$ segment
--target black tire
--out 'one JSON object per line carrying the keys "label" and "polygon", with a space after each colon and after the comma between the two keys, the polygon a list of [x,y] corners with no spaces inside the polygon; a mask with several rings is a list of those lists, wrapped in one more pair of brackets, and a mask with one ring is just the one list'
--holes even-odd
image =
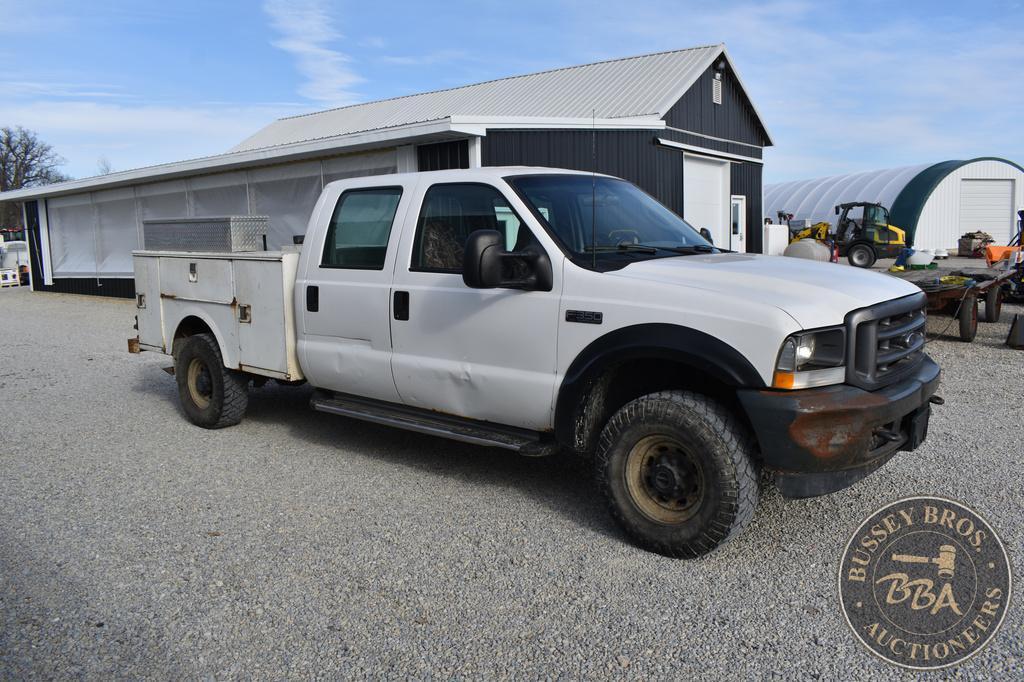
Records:
{"label": "black tire", "polygon": [[875,251],[871,246],[864,244],[855,244],[847,251],[847,256],[849,264],[855,267],[870,268],[874,265],[877,259]]}
{"label": "black tire", "polygon": [[958,314],[960,339],[965,342],[972,342],[976,336],[978,324],[978,301],[976,295],[970,294],[963,299],[960,305],[960,309]]}
{"label": "black tire", "polygon": [[225,368],[219,347],[213,335],[204,333],[187,337],[179,346],[175,362],[175,373],[181,405],[189,421],[204,428],[215,429],[238,424],[244,415],[248,402],[248,378],[242,373]]}
{"label": "black tire", "polygon": [[1002,292],[1002,287],[998,285],[993,285],[986,291],[985,298],[985,321],[989,323],[996,323],[1000,320],[1001,314],[1001,309],[1003,297]]}
{"label": "black tire", "polygon": [[595,460],[597,481],[615,520],[636,543],[651,551],[677,558],[694,558],[711,552],[745,527],[751,519],[758,500],[759,475],[754,462],[754,443],[746,428],[724,406],[704,396],[690,392],[668,391],[647,395],[630,402],[611,417],[600,435]]}

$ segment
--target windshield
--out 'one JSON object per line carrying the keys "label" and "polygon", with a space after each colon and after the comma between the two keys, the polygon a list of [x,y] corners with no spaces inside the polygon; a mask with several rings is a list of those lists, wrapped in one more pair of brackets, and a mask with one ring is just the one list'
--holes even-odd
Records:
{"label": "windshield", "polygon": [[883,207],[878,205],[867,205],[864,211],[864,226],[874,225],[881,227],[887,226],[889,219],[887,210]]}
{"label": "windshield", "polygon": [[571,256],[592,258],[595,254],[616,257],[662,257],[716,251],[696,230],[680,217],[632,184],[623,180],[608,177],[565,174],[561,175],[530,175],[507,178]]}

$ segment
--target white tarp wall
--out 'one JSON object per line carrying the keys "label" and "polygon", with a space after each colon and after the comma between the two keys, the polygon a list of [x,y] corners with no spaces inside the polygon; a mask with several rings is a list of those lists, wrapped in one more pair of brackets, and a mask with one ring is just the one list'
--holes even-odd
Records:
{"label": "white tarp wall", "polygon": [[292,243],[293,237],[304,233],[312,209],[324,185],[338,179],[397,172],[397,150],[386,150],[159,182],[109,190],[46,199],[52,273],[56,277],[131,277],[133,273],[131,251],[141,247],[142,221],[156,218],[207,217],[234,215],[265,215],[269,217],[268,249],[276,249]]}

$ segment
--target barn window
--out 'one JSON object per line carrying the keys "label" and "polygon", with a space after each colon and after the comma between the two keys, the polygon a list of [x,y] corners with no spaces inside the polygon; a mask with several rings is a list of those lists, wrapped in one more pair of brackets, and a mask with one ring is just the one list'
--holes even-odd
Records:
{"label": "barn window", "polygon": [[713,102],[720,105],[722,102],[722,77],[720,73],[716,73],[713,83]]}

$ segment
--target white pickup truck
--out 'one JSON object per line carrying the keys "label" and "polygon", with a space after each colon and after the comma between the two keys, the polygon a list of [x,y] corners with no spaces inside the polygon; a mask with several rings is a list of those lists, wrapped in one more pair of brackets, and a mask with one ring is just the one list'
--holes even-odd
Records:
{"label": "white pickup truck", "polygon": [[887,275],[796,259],[726,252],[708,243],[687,223],[636,187],[614,177],[551,169],[498,167],[347,179],[327,185],[313,210],[302,247],[273,253],[135,252],[138,336],[129,348],[172,354],[183,411],[194,424],[211,429],[237,424],[243,418],[251,385],[271,379],[315,386],[310,405],[316,410],[532,455],[569,450],[594,459],[599,487],[621,527],[640,545],[671,556],[696,557],[714,549],[749,522],[758,498],[761,471],[767,471],[785,496],[803,497],[830,493],[863,478],[901,450],[913,450],[924,440],[940,369],[924,352],[925,299],[917,287]]}

